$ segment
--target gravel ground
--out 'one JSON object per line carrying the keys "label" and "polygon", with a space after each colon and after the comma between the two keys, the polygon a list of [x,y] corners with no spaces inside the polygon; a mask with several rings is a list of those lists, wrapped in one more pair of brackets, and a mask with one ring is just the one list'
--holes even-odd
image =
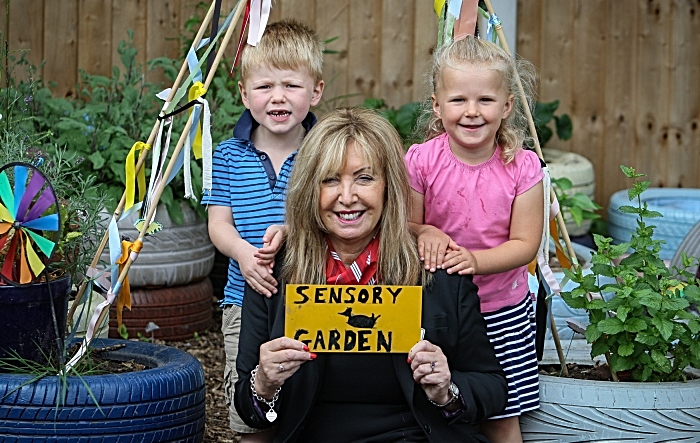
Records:
{"label": "gravel ground", "polygon": [[214,323],[208,332],[200,335],[197,339],[179,342],[161,342],[164,344],[184,350],[196,357],[201,362],[205,373],[207,394],[206,403],[206,421],[204,443],[231,443],[240,441],[238,435],[228,428],[228,411],[225,401],[223,386],[223,375],[225,358],[223,342],[223,337],[221,333],[221,311],[218,307],[218,301],[214,300]]}

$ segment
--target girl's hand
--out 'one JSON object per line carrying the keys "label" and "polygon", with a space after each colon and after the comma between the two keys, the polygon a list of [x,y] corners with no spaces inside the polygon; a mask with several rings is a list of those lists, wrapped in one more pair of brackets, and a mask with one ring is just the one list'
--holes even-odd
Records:
{"label": "girl's hand", "polygon": [[274,258],[281,248],[286,238],[287,232],[287,225],[271,225],[267,228],[263,238],[263,247],[257,251],[254,255],[258,260],[259,265],[267,266],[271,273],[274,266]]}
{"label": "girl's hand", "polygon": [[281,337],[265,343],[260,346],[260,357],[259,368],[255,380],[255,389],[258,394],[264,398],[271,399],[276,389],[284,384],[284,382],[296,372],[303,363],[316,358],[316,354],[308,352],[308,347],[302,342],[285,337]]}
{"label": "girl's hand", "polygon": [[430,225],[423,225],[421,228],[417,238],[419,257],[424,263],[425,269],[434,272],[438,269],[444,268],[443,261],[448,250],[460,248],[449,236],[438,229]]}
{"label": "girl's hand", "polygon": [[449,387],[451,380],[451,374],[446,357],[439,346],[437,346],[426,340],[421,340],[410,350],[407,361],[411,365],[414,381],[422,387],[427,397],[434,402],[442,405],[448,402],[452,396],[449,391]]}
{"label": "girl's hand", "polygon": [[463,247],[458,247],[455,249],[448,251],[444,258],[443,268],[447,269],[447,273],[450,274],[457,272],[461,275],[470,274],[477,274],[478,268],[478,264],[476,258],[470,251]]}

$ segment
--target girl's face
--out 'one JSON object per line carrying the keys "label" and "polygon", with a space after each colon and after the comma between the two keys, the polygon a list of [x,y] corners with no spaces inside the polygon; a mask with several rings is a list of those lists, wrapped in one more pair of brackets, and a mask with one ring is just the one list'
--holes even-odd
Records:
{"label": "girl's face", "polygon": [[479,164],[489,159],[495,150],[495,138],[502,121],[511,113],[513,104],[513,95],[508,93],[500,73],[482,64],[464,64],[458,68],[444,67],[438,79],[435,92],[432,96],[433,110],[441,120],[449,138],[450,148],[457,158],[469,164]]}

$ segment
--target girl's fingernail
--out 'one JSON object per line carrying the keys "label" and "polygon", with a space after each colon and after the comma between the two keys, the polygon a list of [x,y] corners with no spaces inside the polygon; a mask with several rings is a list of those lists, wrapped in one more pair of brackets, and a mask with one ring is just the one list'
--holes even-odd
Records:
{"label": "girl's fingernail", "polygon": [[411,359],[409,356],[407,359],[407,363],[410,364],[411,363]]}
{"label": "girl's fingernail", "polygon": [[310,356],[311,360],[315,360],[317,357],[318,356],[314,353],[310,353]]}
{"label": "girl's fingernail", "polygon": [[305,343],[303,346],[303,350],[307,352],[309,351],[309,349],[307,345]]}

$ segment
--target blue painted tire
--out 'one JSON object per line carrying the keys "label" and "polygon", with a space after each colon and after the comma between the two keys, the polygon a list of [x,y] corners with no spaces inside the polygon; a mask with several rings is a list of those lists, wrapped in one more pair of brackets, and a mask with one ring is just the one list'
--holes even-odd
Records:
{"label": "blue painted tire", "polygon": [[[700,219],[700,189],[658,188],[649,188],[641,196],[643,201],[647,203],[649,210],[661,212],[664,217],[645,220],[646,224],[656,226],[654,233],[654,239],[667,241],[660,250],[660,257],[665,260],[671,260],[679,246],[690,230]],[[623,213],[618,210],[620,206],[625,205],[636,206],[636,202],[630,202],[627,196],[627,189],[614,193],[611,197],[608,209],[608,228],[610,237],[617,243],[628,242],[637,226],[636,215]]]}
{"label": "blue painted tire", "polygon": [[[182,442],[195,443],[203,442],[205,419],[205,380],[202,366],[194,356],[175,348],[143,342],[103,339],[94,341],[93,347],[111,346],[123,342],[127,347],[107,353],[111,360],[133,360],[153,369],[120,374],[88,375],[67,377],[66,404],[56,409],[56,403],[61,388],[57,377],[48,377],[23,386],[31,380],[31,376],[0,374],[0,433],[5,443],[16,442],[47,443],[51,442],[86,443]],[[98,401],[99,407],[94,404],[86,385]]]}

